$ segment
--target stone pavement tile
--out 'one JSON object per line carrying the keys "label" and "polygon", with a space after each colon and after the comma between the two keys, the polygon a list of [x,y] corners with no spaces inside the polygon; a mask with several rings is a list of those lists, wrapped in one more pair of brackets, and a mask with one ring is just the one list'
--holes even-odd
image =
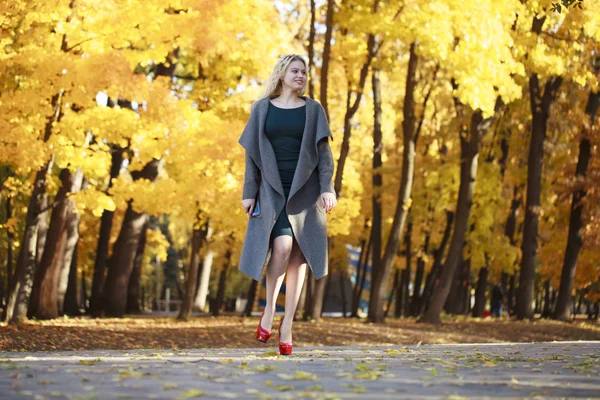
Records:
{"label": "stone pavement tile", "polygon": [[561,342],[557,343],[536,343],[455,345],[343,347],[296,347],[291,357],[279,356],[272,345],[250,349],[197,349],[168,351],[160,350],[11,353],[0,351],[0,398],[21,399],[105,399],[172,399],[201,397],[206,398],[290,399],[303,398],[336,399],[368,399],[553,398],[600,398],[600,342]]}

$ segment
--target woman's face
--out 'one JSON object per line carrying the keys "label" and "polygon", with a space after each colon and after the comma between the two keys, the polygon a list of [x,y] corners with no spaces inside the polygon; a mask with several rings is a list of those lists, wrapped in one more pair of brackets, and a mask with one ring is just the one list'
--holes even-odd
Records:
{"label": "woman's face", "polygon": [[300,90],[305,86],[307,78],[307,74],[305,66],[303,62],[296,60],[289,64],[285,74],[281,79],[283,86],[287,86],[291,89],[296,92]]}

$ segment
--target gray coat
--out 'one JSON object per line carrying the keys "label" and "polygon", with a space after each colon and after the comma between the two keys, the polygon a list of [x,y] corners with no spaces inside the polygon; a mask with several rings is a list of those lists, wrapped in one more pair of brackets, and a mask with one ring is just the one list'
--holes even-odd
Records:
{"label": "gray coat", "polygon": [[[333,139],[323,107],[315,100],[302,96],[306,103],[306,120],[297,167],[292,183],[286,208],[294,235],[316,279],[328,274],[328,260],[326,218],[325,210],[320,199],[320,194],[326,192],[335,193],[332,183],[334,168],[332,153],[329,144],[328,137]],[[261,276],[271,244],[269,239],[275,223],[286,202],[273,148],[264,131],[264,127],[270,98],[264,97],[253,104],[250,117],[238,142],[245,148],[246,158],[245,176],[242,199],[257,198],[260,205],[260,214],[249,219],[239,265],[239,270],[258,281]]]}

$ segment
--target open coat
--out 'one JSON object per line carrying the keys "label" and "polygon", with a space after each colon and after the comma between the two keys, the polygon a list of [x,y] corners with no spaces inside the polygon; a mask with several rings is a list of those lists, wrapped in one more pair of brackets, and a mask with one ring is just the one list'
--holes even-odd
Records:
{"label": "open coat", "polygon": [[318,101],[302,96],[306,103],[306,119],[298,162],[290,190],[287,206],[274,151],[264,131],[265,122],[270,98],[266,96],[253,104],[249,119],[238,142],[245,148],[246,157],[245,176],[242,199],[257,198],[260,205],[260,214],[249,219],[239,265],[241,271],[256,280],[260,279],[271,245],[270,240],[271,232],[279,215],[285,205],[294,236],[316,279],[328,274],[328,262],[326,214],[320,198],[321,193],[330,192],[335,194],[332,182],[334,169],[333,158],[328,139],[333,139],[324,109]]}

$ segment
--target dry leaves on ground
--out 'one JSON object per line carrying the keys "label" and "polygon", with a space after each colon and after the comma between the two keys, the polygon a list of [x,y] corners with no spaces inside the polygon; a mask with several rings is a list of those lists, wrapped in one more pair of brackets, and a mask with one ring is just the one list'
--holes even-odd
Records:
{"label": "dry leaves on ground", "polygon": [[[172,318],[141,317],[117,319],[92,319],[88,317],[25,322],[19,325],[0,324],[0,351],[97,350],[102,349],[169,349],[237,347],[242,348],[264,346],[254,338],[258,317],[225,316],[217,317],[202,316],[193,318],[187,322],[179,322]],[[389,320],[385,325],[374,325],[358,319],[325,318],[318,322],[294,322],[294,344],[301,346],[342,345],[405,345],[443,343],[528,342],[578,340],[600,340],[600,326],[595,322],[579,321],[571,323],[544,320],[524,321],[460,318],[448,321],[439,326],[418,323],[413,319]]]}

